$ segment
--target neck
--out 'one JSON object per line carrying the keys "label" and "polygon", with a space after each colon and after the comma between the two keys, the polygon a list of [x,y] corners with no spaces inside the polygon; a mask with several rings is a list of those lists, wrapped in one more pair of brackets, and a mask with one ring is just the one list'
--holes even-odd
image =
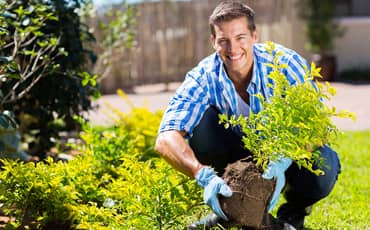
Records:
{"label": "neck", "polygon": [[253,74],[253,63],[251,63],[251,65],[246,73],[242,73],[238,72],[227,71],[227,73],[229,77],[232,81],[234,85],[237,89],[243,88],[246,89],[250,82]]}

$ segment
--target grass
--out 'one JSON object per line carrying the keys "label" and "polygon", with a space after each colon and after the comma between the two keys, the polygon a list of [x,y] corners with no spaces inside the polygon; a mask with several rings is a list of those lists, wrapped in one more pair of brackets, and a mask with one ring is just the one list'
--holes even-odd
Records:
{"label": "grass", "polygon": [[354,230],[370,229],[370,131],[365,131],[361,132],[346,132],[338,139],[338,146],[334,147],[337,151],[340,157],[342,166],[342,172],[339,177],[337,183],[329,196],[316,204],[313,209],[312,214],[305,220],[305,228],[310,229],[356,229]]}

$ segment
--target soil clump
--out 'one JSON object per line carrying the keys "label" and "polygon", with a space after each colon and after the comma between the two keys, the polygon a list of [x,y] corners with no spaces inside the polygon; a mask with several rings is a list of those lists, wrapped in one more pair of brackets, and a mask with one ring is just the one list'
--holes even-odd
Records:
{"label": "soil clump", "polygon": [[250,159],[243,159],[228,165],[222,177],[232,190],[233,194],[231,198],[219,197],[221,208],[228,217],[229,221],[223,224],[226,227],[230,227],[245,226],[257,229],[263,229],[266,225],[263,220],[267,215],[267,207],[274,191],[275,187],[275,180],[267,180],[262,178],[262,169],[257,167]]}

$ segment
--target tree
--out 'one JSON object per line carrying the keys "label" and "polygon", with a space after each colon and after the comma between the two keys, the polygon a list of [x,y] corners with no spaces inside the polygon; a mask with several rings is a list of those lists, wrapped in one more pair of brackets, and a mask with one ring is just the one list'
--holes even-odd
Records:
{"label": "tree", "polygon": [[61,0],[44,1],[40,0],[7,0],[0,3],[0,74],[1,78],[0,111],[10,110],[14,112],[16,119],[20,124],[20,130],[24,136],[32,136],[32,144],[36,153],[43,157],[46,151],[52,144],[52,139],[58,136],[59,129],[75,129],[77,126],[73,119],[73,115],[81,115],[85,111],[91,108],[91,95],[98,96],[96,81],[97,76],[89,74],[86,63],[95,61],[95,54],[88,49],[88,44],[94,41],[93,35],[88,31],[88,27],[81,23],[78,13],[88,1],[80,0],[65,1]]}
{"label": "tree", "polygon": [[306,45],[306,49],[314,53],[313,59],[322,69],[321,73],[322,79],[328,81],[333,80],[336,73],[336,58],[332,51],[334,47],[334,39],[343,35],[344,31],[335,20],[335,0],[302,0],[297,2],[299,16],[306,22],[305,31],[308,41]]}
{"label": "tree", "polygon": [[136,18],[137,12],[134,6],[127,4],[124,0],[119,3],[109,6],[99,10],[95,10],[91,15],[90,20],[88,23],[93,28],[97,40],[95,48],[99,54],[98,58],[94,67],[94,72],[99,75],[99,81],[107,78],[112,75],[113,69],[115,65],[122,66],[122,62],[128,59],[126,55],[130,55],[131,49],[135,47],[135,35]]}

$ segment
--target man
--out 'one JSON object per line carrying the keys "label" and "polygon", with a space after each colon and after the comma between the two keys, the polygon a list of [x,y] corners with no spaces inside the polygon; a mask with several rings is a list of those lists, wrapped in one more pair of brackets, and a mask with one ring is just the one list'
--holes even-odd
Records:
{"label": "man", "polygon": [[[265,63],[271,63],[273,57],[264,49],[264,45],[257,43],[258,35],[254,21],[254,13],[252,9],[243,3],[235,1],[223,1],[215,8],[209,19],[211,34],[210,40],[216,52],[202,60],[197,67],[188,72],[184,81],[171,100],[162,120],[155,148],[168,163],[181,172],[197,180],[198,184],[204,189],[204,200],[218,217],[227,221],[227,217],[221,209],[217,198],[218,194],[225,196],[232,196],[232,191],[220,177],[228,163],[232,163],[249,155],[249,151],[243,148],[241,140],[241,134],[236,130],[226,129],[218,123],[218,113],[248,117],[250,112],[257,113],[261,110],[261,99],[255,96],[259,92],[267,99],[269,95],[267,74],[272,70]],[[269,211],[276,205],[280,193],[284,186],[284,195],[287,202],[279,207],[277,218],[279,225],[288,229],[303,229],[304,217],[309,214],[312,205],[329,194],[335,183],[340,170],[340,164],[336,153],[327,146],[323,146],[319,149],[327,167],[323,168],[325,176],[316,176],[303,168],[299,169],[297,165],[288,158],[284,158],[274,162],[270,162],[267,171],[262,175],[266,179],[276,178],[277,182],[274,194],[269,205]],[[279,63],[288,65],[284,73],[291,84],[298,84],[303,81],[304,70],[303,66],[307,65],[306,61],[295,52],[277,44],[276,49],[285,53]]]}

